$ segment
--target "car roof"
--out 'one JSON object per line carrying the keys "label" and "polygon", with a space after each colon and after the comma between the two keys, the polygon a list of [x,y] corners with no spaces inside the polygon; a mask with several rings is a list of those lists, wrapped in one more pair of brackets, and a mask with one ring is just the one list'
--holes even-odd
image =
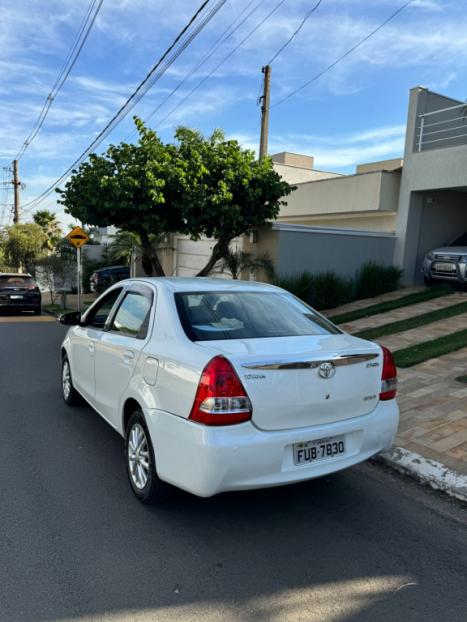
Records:
{"label": "car roof", "polygon": [[228,279],[204,277],[141,277],[133,279],[133,281],[148,282],[173,292],[194,292],[217,291],[279,291],[276,286],[265,283],[254,281],[247,281]]}

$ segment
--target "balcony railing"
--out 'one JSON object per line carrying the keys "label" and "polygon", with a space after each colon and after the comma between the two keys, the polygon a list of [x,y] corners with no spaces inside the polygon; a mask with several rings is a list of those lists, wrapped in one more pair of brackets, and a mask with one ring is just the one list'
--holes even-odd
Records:
{"label": "balcony railing", "polygon": [[433,111],[418,115],[418,120],[415,144],[415,148],[418,152],[445,147],[467,144],[467,103],[463,103],[458,105]]}

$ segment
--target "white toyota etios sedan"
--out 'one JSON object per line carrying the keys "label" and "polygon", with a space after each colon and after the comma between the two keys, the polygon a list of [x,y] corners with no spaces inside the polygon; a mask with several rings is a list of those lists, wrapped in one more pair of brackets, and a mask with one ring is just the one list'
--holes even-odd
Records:
{"label": "white toyota etios sedan", "polygon": [[145,278],[122,281],[108,289],[81,317],[76,313],[62,315],[60,322],[71,325],[61,349],[63,398],[71,406],[80,395],[125,438],[125,457],[130,484],[137,498],[146,503],[157,502],[166,494],[168,483],[205,498],[223,491],[251,489],[287,484],[317,477],[352,466],[391,446],[397,430],[396,371],[391,352],[373,343],[347,335],[314,310],[281,288],[260,283],[198,278]]}

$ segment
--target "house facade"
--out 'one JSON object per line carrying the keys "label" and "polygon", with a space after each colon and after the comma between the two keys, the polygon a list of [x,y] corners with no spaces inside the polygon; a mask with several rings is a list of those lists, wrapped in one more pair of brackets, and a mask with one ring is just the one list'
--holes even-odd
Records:
{"label": "house facade", "polygon": [[[291,274],[307,270],[314,272],[332,270],[345,275],[353,274],[366,261],[370,260],[389,265],[397,265],[404,269],[404,282],[412,283],[421,281],[421,263],[426,252],[455,238],[467,230],[467,104],[430,91],[422,86],[410,90],[404,157],[358,165],[354,174],[347,175],[314,169],[314,157],[284,152],[273,155],[274,169],[287,181],[296,186],[296,190],[289,196],[276,221],[233,242],[234,248],[257,255],[269,253],[278,274]],[[164,243],[163,264],[167,275],[193,276],[205,265],[215,241],[207,239],[194,242],[185,236],[175,235]]]}

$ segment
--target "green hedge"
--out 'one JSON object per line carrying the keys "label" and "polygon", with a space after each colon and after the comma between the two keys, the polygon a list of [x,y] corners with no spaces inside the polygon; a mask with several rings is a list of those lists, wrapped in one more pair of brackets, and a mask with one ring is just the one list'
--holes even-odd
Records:
{"label": "green hedge", "polygon": [[276,277],[274,284],[288,291],[317,309],[330,309],[358,299],[373,297],[399,288],[402,271],[398,268],[376,264],[375,262],[366,262],[356,274],[354,278],[341,276],[332,271],[314,274],[307,271],[293,275]]}

